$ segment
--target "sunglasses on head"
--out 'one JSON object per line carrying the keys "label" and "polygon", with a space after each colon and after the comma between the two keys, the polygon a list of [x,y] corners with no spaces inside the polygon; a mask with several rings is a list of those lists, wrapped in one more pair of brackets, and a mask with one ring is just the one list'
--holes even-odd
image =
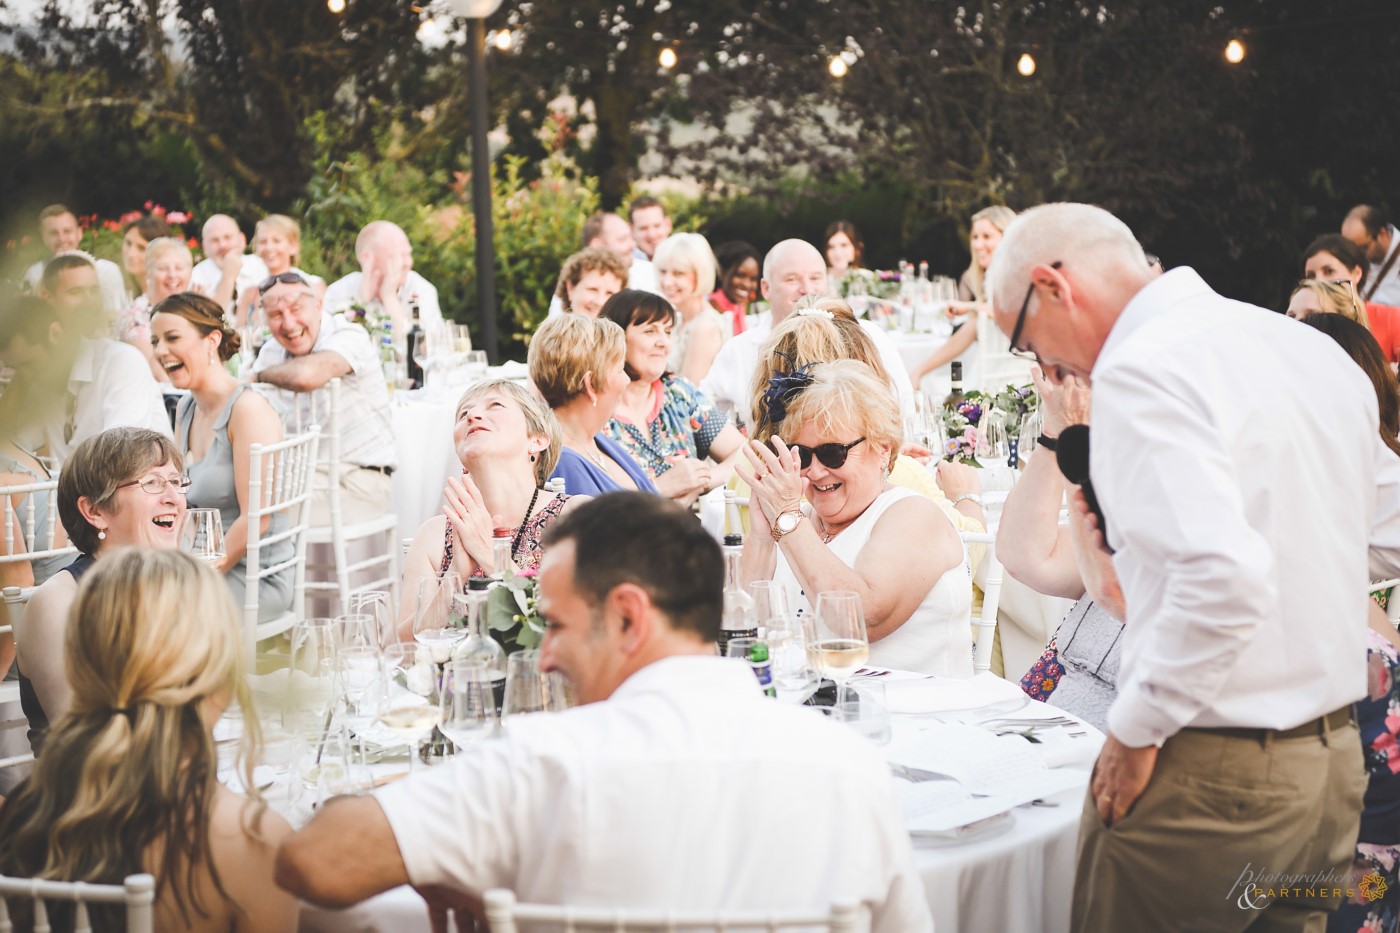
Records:
{"label": "sunglasses on head", "polygon": [[258,285],[259,294],[263,295],[278,283],[287,284],[309,284],[304,277],[295,272],[288,271],[283,273],[269,276]]}
{"label": "sunglasses on head", "polygon": [[800,467],[805,470],[810,467],[814,456],[823,466],[829,469],[838,469],[842,467],[848,458],[850,450],[866,440],[865,436],[847,444],[833,443],[822,444],[815,447],[808,447],[796,444],[788,445],[798,453]]}

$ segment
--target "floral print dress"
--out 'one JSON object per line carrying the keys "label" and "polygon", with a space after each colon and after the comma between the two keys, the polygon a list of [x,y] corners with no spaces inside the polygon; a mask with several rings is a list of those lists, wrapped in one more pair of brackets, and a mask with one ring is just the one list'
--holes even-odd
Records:
{"label": "floral print dress", "polygon": [[660,476],[681,460],[707,458],[711,444],[727,423],[727,418],[697,386],[684,377],[667,373],[653,385],[654,405],[646,424],[639,425],[613,417],[606,430],[653,479]]}
{"label": "floral print dress", "polygon": [[1368,631],[1368,696],[1356,704],[1356,716],[1361,736],[1365,765],[1369,776],[1350,888],[1352,893],[1328,919],[1328,933],[1393,933],[1400,929],[1400,816],[1400,653],[1390,641],[1375,631]]}

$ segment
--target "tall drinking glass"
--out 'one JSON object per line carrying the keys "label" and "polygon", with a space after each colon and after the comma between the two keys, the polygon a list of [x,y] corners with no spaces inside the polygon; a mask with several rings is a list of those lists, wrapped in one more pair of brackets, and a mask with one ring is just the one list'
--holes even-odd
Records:
{"label": "tall drinking glass", "polygon": [[558,711],[568,707],[567,693],[562,676],[554,673],[546,674],[539,669],[540,652],[536,650],[520,650],[508,656],[503,717],[507,719],[512,716],[532,713]]}
{"label": "tall drinking glass", "polygon": [[815,612],[806,617],[806,652],[813,667],[837,683],[837,698],[839,703],[850,676],[867,662],[869,654],[868,639],[861,601],[858,593],[843,591],[833,591],[819,594]]}
{"label": "tall drinking glass", "polygon": [[333,619],[313,618],[300,621],[292,628],[285,697],[282,708],[284,728],[298,730],[324,728],[336,691],[336,662],[338,654],[337,626]]}
{"label": "tall drinking glass", "polygon": [[217,565],[225,559],[226,553],[221,515],[219,509],[207,508],[191,508],[186,510],[181,524],[180,537],[182,548],[198,559],[212,565]]}
{"label": "tall drinking glass", "polygon": [[442,713],[439,728],[462,751],[479,744],[488,738],[497,721],[497,708],[493,688],[495,670],[482,662],[467,659],[454,661],[448,667],[443,679],[441,702]]}
{"label": "tall drinking glass", "polygon": [[768,627],[770,620],[784,618],[789,615],[787,593],[782,584],[774,581],[753,581],[748,587],[753,603],[755,624]]}
{"label": "tall drinking glass", "polygon": [[451,659],[453,646],[467,635],[463,618],[457,615],[454,606],[454,597],[461,591],[461,577],[456,572],[448,571],[444,573],[420,577],[413,626],[413,634],[416,641],[430,652],[432,660],[440,665]]}

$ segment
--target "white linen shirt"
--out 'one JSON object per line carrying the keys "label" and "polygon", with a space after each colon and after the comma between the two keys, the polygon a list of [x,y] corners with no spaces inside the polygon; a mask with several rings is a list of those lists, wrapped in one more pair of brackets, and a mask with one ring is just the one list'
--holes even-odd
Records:
{"label": "white linen shirt", "polygon": [[[734,415],[737,422],[746,423],[750,420],[754,376],[757,369],[759,354],[772,332],[771,312],[765,312],[750,321],[744,332],[723,343],[700,387],[722,411]],[[874,323],[862,320],[859,325],[870,338],[891,380],[891,387],[897,398],[904,416],[912,416],[914,408],[913,390],[907,369],[893,341]]]}
{"label": "white linen shirt", "polygon": [[[337,418],[340,434],[341,462],[366,467],[398,467],[386,381],[378,352],[365,329],[341,316],[322,312],[320,333],[310,353],[332,351],[343,357],[351,367],[351,372],[341,377]],[[311,423],[312,400],[309,393],[298,393],[268,385],[259,386],[278,411],[288,432],[298,431]],[[288,361],[291,357],[283,346],[274,339],[268,339],[259,352],[253,368],[256,373]]]}
{"label": "white linen shirt", "polygon": [[[419,320],[423,325],[443,323],[437,288],[415,271],[410,270],[403,285],[397,293],[406,318],[410,315],[410,305],[416,300],[419,310]],[[329,286],[324,297],[323,308],[333,314],[342,314],[357,301],[363,272],[355,271],[338,280]],[[378,297],[371,299],[368,305],[377,309],[380,305]]]}
{"label": "white linen shirt", "polygon": [[44,441],[50,454],[62,464],[81,442],[110,428],[121,426],[147,428],[172,437],[172,428],[161,391],[141,353],[130,345],[105,338],[81,340],[70,372],[67,389],[71,407],[72,431],[68,438],[69,404],[52,414],[44,425]]}
{"label": "white linen shirt", "polygon": [[[102,308],[110,315],[116,315],[127,309],[134,297],[129,295],[121,268],[115,262],[97,257],[94,261],[99,280]],[[24,287],[31,292],[37,292],[47,260],[41,260],[31,265],[26,272],[23,281]]]}
{"label": "white linen shirt", "polygon": [[[1384,278],[1378,284],[1368,300],[1376,303],[1393,306],[1400,306],[1400,259],[1397,259],[1391,266]],[[1376,282],[1384,263],[1400,248],[1400,232],[1392,224],[1389,228],[1391,235],[1391,247],[1389,252],[1380,263],[1371,264],[1368,270],[1366,284],[1362,292],[1370,292],[1372,283]]]}
{"label": "white linen shirt", "polygon": [[[268,270],[263,260],[255,254],[243,254],[240,270],[235,281],[235,297],[247,294],[248,290],[254,288],[268,276]],[[191,286],[205,295],[214,295],[222,278],[222,271],[214,259],[206,258],[194,266],[191,277]]]}
{"label": "white linen shirt", "polygon": [[933,929],[925,894],[897,808],[887,766],[873,746],[812,710],[785,705],[763,696],[747,665],[718,657],[678,656],[656,661],[629,677],[608,700],[560,713],[515,718],[503,739],[490,741],[451,763],[376,791],[414,885],[441,884],[478,893],[494,887],[511,888],[522,901],[572,905],[690,910],[824,908],[841,898],[858,902],[874,931],[917,933]]}
{"label": "white linen shirt", "polygon": [[1366,694],[1367,562],[1379,475],[1397,460],[1380,441],[1375,391],[1359,367],[1328,336],[1289,318],[1216,295],[1192,269],[1181,267],[1154,279],[1128,303],[1110,333],[1093,369],[1091,476],[1103,510],[1127,607],[1118,695],[1107,717],[1111,733],[1131,748],[1156,744],[1185,727],[1240,727],[1288,729],[1346,706]]}

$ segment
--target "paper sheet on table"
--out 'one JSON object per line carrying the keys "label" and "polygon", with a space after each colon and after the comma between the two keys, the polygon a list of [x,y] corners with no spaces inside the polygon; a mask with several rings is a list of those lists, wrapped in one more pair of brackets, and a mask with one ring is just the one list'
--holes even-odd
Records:
{"label": "paper sheet on table", "polygon": [[489,374],[494,377],[519,381],[529,379],[528,365],[515,361],[506,361],[498,366],[490,368]]}
{"label": "paper sheet on table", "polygon": [[1008,710],[1025,706],[1029,698],[1018,685],[988,672],[966,679],[944,678],[925,678],[899,671],[878,677],[885,685],[889,709],[893,713],[929,713],[978,710],[1005,706]]}
{"label": "paper sheet on table", "polygon": [[1017,735],[998,736],[977,727],[954,723],[938,723],[925,730],[898,734],[885,750],[887,760],[898,765],[951,778],[969,792],[1003,799],[1014,806],[1082,784],[1085,779],[1083,771],[1049,769],[1039,748]]}

